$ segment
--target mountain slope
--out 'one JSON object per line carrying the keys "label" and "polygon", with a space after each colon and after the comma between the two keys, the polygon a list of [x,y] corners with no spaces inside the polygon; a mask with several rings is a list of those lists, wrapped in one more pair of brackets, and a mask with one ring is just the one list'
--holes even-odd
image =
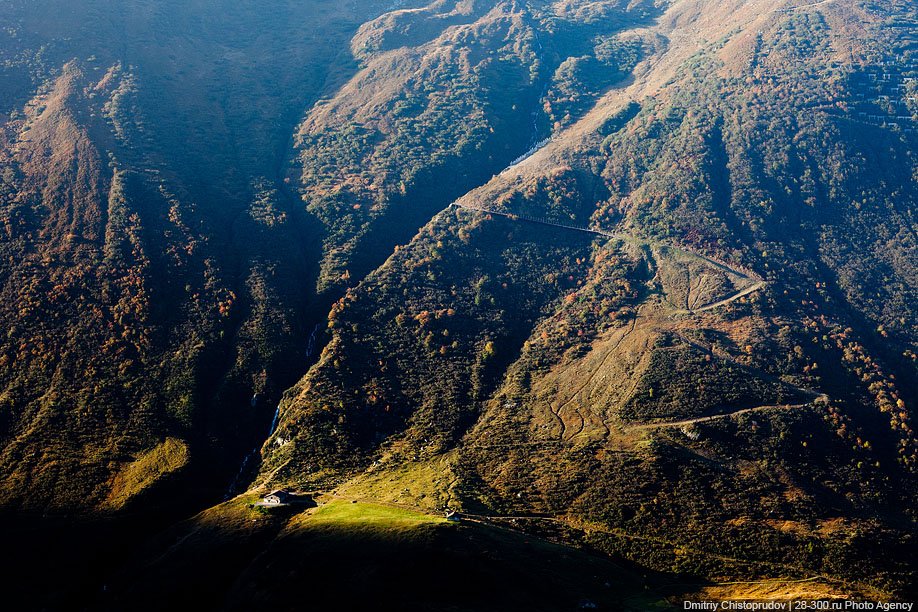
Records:
{"label": "mountain slope", "polygon": [[91,0],[79,4],[46,1],[3,4],[3,93],[2,180],[4,335],[1,364],[0,459],[3,474],[0,500],[6,509],[53,511],[119,510],[145,494],[157,502],[176,503],[155,491],[171,483],[194,483],[202,501],[220,498],[243,455],[264,440],[281,391],[304,372],[308,338],[329,303],[314,304],[301,279],[314,276],[321,237],[315,223],[294,201],[282,179],[290,136],[302,110],[353,68],[347,45],[361,23],[383,8],[374,4],[282,3],[267,13],[254,2],[228,4],[219,12],[206,2],[125,3]]}
{"label": "mountain slope", "polygon": [[[914,11],[903,3],[882,9],[838,1],[811,6],[674,2],[653,28],[635,30],[633,36],[656,44],[631,81],[605,95],[591,111],[556,134],[553,141],[440,214],[331,310],[331,339],[319,362],[284,401],[279,429],[265,447],[261,483],[341,487],[396,502],[462,506],[493,515],[551,516],[581,530],[592,545],[663,568],[706,574],[827,573],[890,588],[906,587],[913,522],[901,497],[914,493],[915,439],[909,420],[915,377],[914,119],[898,115],[862,122],[859,76],[895,57],[897,66],[914,66],[912,32],[889,23],[914,23]],[[908,67],[893,75],[905,83]]]}
{"label": "mountain slope", "polygon": [[[442,610],[436,551],[445,547],[460,576],[485,580],[470,551],[485,548],[490,569],[510,577],[529,604],[568,606],[582,596],[610,607],[660,605],[686,591],[724,597],[736,581],[780,597],[907,597],[913,590],[916,492],[916,240],[916,9],[908,2],[757,0],[582,0],[383,2],[138,2],[40,0],[0,4],[0,205],[0,293],[0,508],[24,555],[9,574],[23,592],[54,571],[59,583],[41,601],[184,602],[199,586],[191,567],[213,567],[207,600],[297,606],[299,581],[326,588],[354,550],[369,550],[353,571],[358,604],[398,573],[385,560],[403,553],[426,586],[397,600]],[[247,504],[281,486],[323,503],[267,514]],[[434,517],[451,507],[476,524],[453,530]],[[491,605],[513,606],[497,589],[476,594]],[[392,518],[422,525],[390,538]],[[615,574],[615,592],[604,591],[594,572]],[[584,549],[529,546],[535,536]],[[331,559],[313,575],[302,554]],[[540,560],[564,566],[557,583]],[[622,572],[595,552],[635,569]]]}

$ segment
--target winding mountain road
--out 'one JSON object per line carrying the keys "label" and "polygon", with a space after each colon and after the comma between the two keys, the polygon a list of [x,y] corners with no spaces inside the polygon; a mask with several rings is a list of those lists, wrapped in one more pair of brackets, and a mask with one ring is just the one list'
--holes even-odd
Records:
{"label": "winding mountain road", "polygon": [[767,281],[759,281],[724,299],[693,309],[681,309],[676,311],[676,314],[694,314],[711,310],[728,304],[757,291],[763,288],[767,285]]}
{"label": "winding mountain road", "polygon": [[[631,240],[640,240],[633,236],[619,232],[613,232],[582,226],[552,221],[544,218],[512,213],[468,204],[458,200],[450,205],[459,209],[499,216],[514,221],[521,221],[596,235],[612,239]],[[697,308],[676,310],[674,314],[694,314],[709,311],[728,304],[764,288],[768,283],[759,277],[732,267],[703,255],[675,247],[669,247],[701,260],[714,267],[745,280],[754,281],[752,285],[748,286],[724,299],[701,306]]]}
{"label": "winding mountain road", "polygon": [[810,402],[795,404],[766,405],[742,409],[736,411],[674,421],[628,425],[624,427],[625,431],[634,431],[651,430],[663,428],[680,427],[696,424],[710,422],[716,420],[738,416],[744,414],[769,410],[792,410],[801,409],[817,400],[823,398],[828,399],[827,395],[819,395],[816,399]]}

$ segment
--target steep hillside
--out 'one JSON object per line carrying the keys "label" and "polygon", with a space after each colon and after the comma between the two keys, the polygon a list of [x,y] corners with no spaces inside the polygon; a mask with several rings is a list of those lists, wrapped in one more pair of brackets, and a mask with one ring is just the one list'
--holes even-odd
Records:
{"label": "steep hillside", "polygon": [[[326,228],[319,291],[354,284],[454,198],[480,184],[550,133],[549,119],[582,107],[597,90],[623,78],[641,46],[619,41],[619,32],[647,20],[656,11],[649,2],[609,2],[598,8],[571,10],[519,2],[436,2],[422,9],[394,11],[362,26],[351,45],[361,68],[331,99],[319,102],[299,128],[296,141],[302,199]],[[584,46],[582,39],[598,41]]]}
{"label": "steep hillside", "polygon": [[[918,452],[912,408],[918,400],[918,236],[916,232],[918,12],[907,0],[465,0],[342,2],[327,0],[16,0],[0,4],[0,321],[0,509],[18,561],[3,575],[40,606],[160,607],[202,596],[213,607],[366,607],[380,590],[399,587],[392,604],[425,609],[666,608],[685,597],[905,597],[914,593]],[[269,511],[250,505],[260,494],[283,486],[317,502]],[[439,519],[447,509],[463,511],[460,526]]]}
{"label": "steep hillside", "polygon": [[144,601],[144,608],[156,609],[176,601],[206,601],[216,609],[245,610],[254,605],[296,609],[306,605],[351,611],[372,608],[423,610],[570,610],[589,605],[603,609],[637,611],[674,609],[661,590],[651,590],[649,580],[604,558],[505,530],[470,523],[453,525],[443,518],[401,508],[329,498],[319,500],[319,507],[266,510],[250,506],[251,496],[222,504],[160,536],[140,558],[144,565],[131,563],[107,579],[110,587],[93,602],[96,609],[120,609]]}
{"label": "steep hillside", "polygon": [[[581,119],[558,122],[553,140],[443,211],[336,305],[328,318],[332,336],[318,363],[284,399],[278,430],[264,447],[261,484],[326,487],[427,507],[459,506],[493,516],[531,516],[530,529],[550,520],[577,530],[590,545],[663,569],[711,576],[828,574],[896,590],[907,588],[914,523],[916,442],[908,410],[915,400],[915,120],[890,104],[888,112],[858,110],[889,99],[864,86],[865,74],[893,80],[901,104],[908,100],[903,84],[914,78],[914,33],[915,11],[904,2],[883,7],[851,3],[730,3],[674,2],[655,24],[627,32],[646,56],[629,79],[606,94]],[[552,25],[584,7],[559,3],[529,10]],[[604,53],[603,34],[591,31],[591,64]]]}
{"label": "steep hillside", "polygon": [[6,329],[0,348],[0,501],[4,508],[49,511],[117,510],[168,481],[196,483],[201,502],[219,499],[244,454],[264,441],[280,392],[304,372],[309,352],[307,340],[329,303],[313,304],[308,279],[314,276],[322,234],[282,181],[290,136],[303,110],[354,70],[348,44],[362,22],[375,16],[383,6],[284,2],[265,12],[254,2],[228,3],[218,12],[210,2],[42,2],[2,4],[2,139],[0,143],[3,319]]}

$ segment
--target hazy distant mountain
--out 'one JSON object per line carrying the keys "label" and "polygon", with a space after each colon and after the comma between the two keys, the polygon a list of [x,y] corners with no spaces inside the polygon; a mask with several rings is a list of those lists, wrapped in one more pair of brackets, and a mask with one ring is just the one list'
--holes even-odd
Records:
{"label": "hazy distant mountain", "polygon": [[[0,501],[14,520],[33,521],[50,539],[105,515],[106,560],[50,593],[52,603],[78,599],[114,606],[205,597],[214,608],[269,604],[296,609],[306,587],[317,604],[365,606],[378,594],[409,609],[562,609],[586,603],[639,610],[693,593],[714,597],[907,597],[913,587],[918,450],[910,412],[918,399],[918,241],[915,143],[918,126],[918,10],[909,2],[704,1],[387,2],[54,2],[0,2],[0,101],[5,118],[0,138],[0,319]],[[320,502],[273,512],[248,505],[278,487]],[[605,554],[618,564],[577,551],[529,542],[535,536]],[[474,518],[457,526],[433,519],[448,508]],[[74,543],[49,572],[71,572]],[[148,541],[149,532],[215,506]],[[80,515],[46,526],[37,516]],[[779,580],[740,588],[720,582]],[[317,570],[304,556],[342,571]]]}

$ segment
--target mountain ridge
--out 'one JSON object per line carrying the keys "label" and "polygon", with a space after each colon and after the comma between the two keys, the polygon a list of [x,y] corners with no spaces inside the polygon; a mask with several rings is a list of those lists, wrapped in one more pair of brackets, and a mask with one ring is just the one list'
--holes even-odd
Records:
{"label": "mountain ridge", "polygon": [[[112,559],[131,558],[129,571],[99,570],[127,598],[157,589],[138,577],[148,564],[183,593],[188,579],[160,561],[229,557],[212,595],[291,604],[279,579],[251,564],[275,549],[296,577],[295,541],[318,550],[311,522],[352,502],[384,524],[373,504],[438,515],[448,509],[516,532],[507,539],[468,530],[469,537],[524,550],[526,534],[575,545],[580,551],[540,551],[592,567],[583,550],[615,559],[649,580],[655,603],[674,602],[674,582],[715,594],[732,582],[793,585],[816,577],[815,596],[906,596],[913,590],[917,442],[911,425],[916,385],[915,86],[917,12],[908,2],[758,0],[634,2],[440,0],[428,3],[281,2],[270,12],[249,1],[215,12],[209,3],[129,3],[119,12],[106,0],[84,0],[79,17],[58,1],[0,7],[11,23],[0,44],[0,102],[8,115],[0,142],[0,283],[8,332],[0,341],[0,505],[16,521],[63,513],[120,524],[131,539],[144,525],[171,533],[134,547],[108,536]],[[250,503],[278,487],[314,496],[320,508],[272,518]],[[429,536],[466,549],[439,527],[405,536],[421,559]]]}

